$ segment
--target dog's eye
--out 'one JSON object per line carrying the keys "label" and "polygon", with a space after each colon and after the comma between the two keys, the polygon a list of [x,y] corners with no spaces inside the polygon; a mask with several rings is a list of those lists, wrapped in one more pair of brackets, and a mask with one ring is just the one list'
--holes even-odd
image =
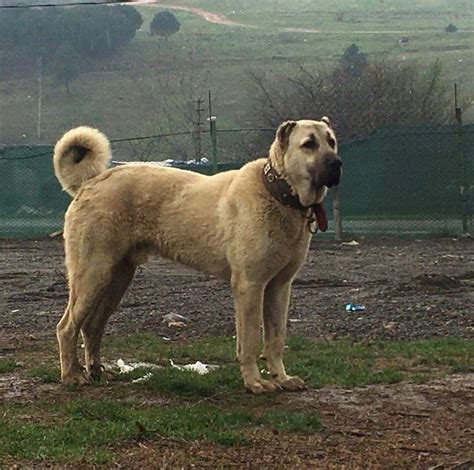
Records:
{"label": "dog's eye", "polygon": [[328,138],[328,143],[331,148],[334,149],[336,144],[335,140],[331,137]]}
{"label": "dog's eye", "polygon": [[302,144],[302,147],[309,150],[315,150],[318,146],[318,145],[317,141],[311,139]]}

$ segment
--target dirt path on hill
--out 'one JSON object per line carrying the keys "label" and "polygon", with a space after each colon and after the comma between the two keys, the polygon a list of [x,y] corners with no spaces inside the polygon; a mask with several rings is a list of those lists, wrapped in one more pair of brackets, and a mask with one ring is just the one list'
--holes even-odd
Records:
{"label": "dirt path on hill", "polygon": [[233,21],[229,19],[223,15],[217,13],[213,13],[203,9],[195,7],[182,6],[170,4],[164,4],[158,3],[154,0],[133,0],[130,2],[125,2],[129,4],[132,3],[135,5],[153,5],[158,7],[187,12],[199,16],[205,20],[210,23],[223,25],[230,26],[249,27],[253,28],[254,26]]}

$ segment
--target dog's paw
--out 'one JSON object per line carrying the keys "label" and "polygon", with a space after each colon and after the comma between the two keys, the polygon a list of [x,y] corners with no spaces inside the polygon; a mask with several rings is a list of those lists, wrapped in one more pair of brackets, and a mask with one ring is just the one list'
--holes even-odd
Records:
{"label": "dog's paw", "polygon": [[92,383],[102,383],[100,382],[106,383],[110,382],[116,379],[117,375],[113,371],[109,369],[105,369],[104,365],[94,365],[93,367],[89,367],[88,372]]}
{"label": "dog's paw", "polygon": [[62,376],[62,383],[65,385],[73,385],[80,386],[87,385],[92,383],[92,378],[87,372],[83,370],[79,370],[79,371]]}
{"label": "dog's paw", "polygon": [[279,387],[274,383],[270,381],[262,379],[260,379],[250,383],[246,383],[245,388],[250,392],[257,395],[268,392],[272,392],[276,391]]}
{"label": "dog's paw", "polygon": [[279,387],[285,390],[290,391],[297,391],[304,390],[306,387],[304,380],[297,376],[287,376],[284,378],[277,378],[273,379],[273,383]]}

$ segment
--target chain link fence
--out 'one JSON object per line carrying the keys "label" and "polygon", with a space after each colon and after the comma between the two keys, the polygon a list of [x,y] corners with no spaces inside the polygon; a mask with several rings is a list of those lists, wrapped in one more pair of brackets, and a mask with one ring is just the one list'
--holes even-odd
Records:
{"label": "chain link fence", "polygon": [[[474,198],[474,125],[456,126],[392,128],[381,128],[364,138],[340,143],[340,154],[344,162],[341,192],[343,230],[346,237],[367,235],[456,236],[473,230]],[[65,211],[71,199],[62,190],[54,175],[52,163],[53,146],[10,146],[0,148],[0,236],[24,238],[42,237],[61,230]],[[114,163],[168,161],[168,165],[194,170],[206,174],[240,167],[247,161],[264,156],[274,136],[275,129],[230,129],[217,131],[217,145],[213,146],[209,131],[199,134],[200,145],[196,147],[196,132],[185,132],[112,140]],[[328,214],[331,218],[331,196],[326,201]],[[334,235],[332,223],[328,236]],[[220,164],[215,165],[216,156]]]}

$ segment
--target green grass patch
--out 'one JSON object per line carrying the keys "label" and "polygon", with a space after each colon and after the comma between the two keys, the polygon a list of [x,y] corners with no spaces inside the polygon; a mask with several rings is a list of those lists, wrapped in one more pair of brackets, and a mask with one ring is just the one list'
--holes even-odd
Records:
{"label": "green grass patch", "polygon": [[[141,383],[133,384],[136,386],[156,393],[177,396],[193,398],[194,397],[208,397],[222,393],[227,393],[240,390],[242,385],[238,367],[236,366],[224,366],[211,373],[204,375],[199,375],[190,371],[182,371],[168,367],[152,372],[150,379]],[[126,378],[143,376],[146,370],[141,370],[126,374]]]}
{"label": "green grass patch", "polygon": [[[32,462],[44,460],[58,462],[72,462],[83,461],[97,463],[105,463],[112,456],[109,447],[127,441],[158,438],[162,437],[184,441],[203,440],[223,445],[246,444],[246,440],[242,430],[259,420],[247,411],[233,410],[226,410],[219,406],[199,405],[181,405],[164,408],[157,406],[143,407],[140,403],[122,402],[107,400],[92,401],[80,399],[67,402],[50,404],[44,403],[26,407],[1,405],[0,410],[3,417],[3,422],[0,428],[0,458],[8,456],[18,459]],[[42,407],[43,418],[38,420],[38,407]]]}
{"label": "green grass patch", "polygon": [[346,387],[364,386],[375,383],[394,383],[410,379],[416,375],[419,382],[423,377],[427,379],[439,373],[441,369],[444,373],[467,372],[474,370],[474,341],[452,338],[439,340],[435,339],[395,342],[378,342],[370,344],[354,343],[342,341],[326,343],[316,343],[307,339],[291,338],[289,342],[289,351],[287,355],[287,362],[290,373],[297,374],[306,379],[311,386],[316,387],[331,385]]}
{"label": "green grass patch", "polygon": [[298,411],[279,410],[266,413],[261,419],[261,424],[268,425],[279,431],[295,433],[313,434],[322,430],[323,426],[320,419],[319,414],[312,411]]}
{"label": "green grass patch", "polygon": [[42,365],[35,366],[30,368],[25,371],[25,375],[28,377],[40,379],[44,383],[54,383],[60,381],[60,370],[57,365],[41,364]]}
{"label": "green grass patch", "polygon": [[[290,374],[298,375],[305,379],[310,387],[320,387],[328,385],[352,387],[381,383],[390,384],[412,379],[418,381],[443,373],[469,372],[474,370],[474,342],[461,339],[434,339],[398,342],[352,343],[348,341],[326,342],[318,342],[303,338],[294,337],[289,339],[285,362]],[[235,340],[225,337],[216,337],[199,340],[195,342],[172,344],[150,334],[142,335],[137,334],[126,338],[113,338],[105,348],[108,354],[113,353],[125,357],[163,364],[165,368],[154,371],[150,380],[136,385],[158,393],[192,397],[193,396],[205,397],[218,393],[235,391],[241,389],[241,382],[238,366],[235,360]],[[178,364],[199,361],[221,365],[216,371],[208,375],[200,376],[194,373],[175,370],[168,366],[170,358]],[[146,370],[137,370],[122,377],[129,381],[145,375]],[[262,369],[266,365],[262,361]]]}
{"label": "green grass patch", "polygon": [[55,403],[40,402],[35,405],[0,405],[3,422],[0,428],[0,457],[11,457],[24,461],[80,462],[105,463],[113,456],[111,447],[125,441],[163,438],[185,441],[203,440],[225,446],[244,445],[248,443],[245,433],[248,429],[266,426],[285,432],[309,434],[319,432],[322,428],[319,416],[313,412],[287,410],[275,411],[262,415],[249,408],[228,409],[225,405],[195,404],[172,405],[166,408],[157,406],[143,407],[139,402],[104,400],[93,401],[82,399],[74,399],[70,401]]}
{"label": "green grass patch", "polygon": [[123,337],[106,337],[104,341],[104,354],[124,355],[131,356],[135,360],[156,363],[160,363],[169,364],[169,359],[182,362],[189,360],[218,363],[227,363],[235,361],[235,340],[229,337],[210,337],[192,342],[180,343],[170,343],[152,334],[142,334],[138,333]]}
{"label": "green grass patch", "polygon": [[0,358],[0,374],[3,374],[8,373],[13,371],[19,367],[17,363],[14,358],[7,357],[5,358]]}

